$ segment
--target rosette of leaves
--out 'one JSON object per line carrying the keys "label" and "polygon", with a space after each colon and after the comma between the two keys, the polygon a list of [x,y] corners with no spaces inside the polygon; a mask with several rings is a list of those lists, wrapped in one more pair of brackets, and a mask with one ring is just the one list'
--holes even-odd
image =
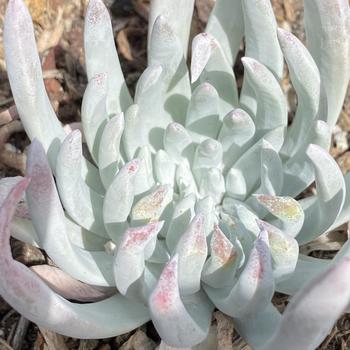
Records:
{"label": "rosette of leaves", "polygon": [[[82,103],[82,130],[65,133],[52,108],[44,88],[39,58],[36,51],[31,18],[22,0],[10,0],[5,17],[4,40],[8,73],[18,113],[32,143],[28,151],[27,176],[1,179],[0,294],[17,310],[35,323],[65,335],[80,338],[103,338],[125,333],[152,320],[162,340],[161,347],[182,347],[213,348],[209,343],[212,311],[216,308],[233,318],[238,331],[254,349],[315,349],[350,302],[350,270],[349,243],[345,244],[333,260],[320,260],[299,253],[299,245],[312,241],[349,220],[350,214],[349,176],[344,177],[329,152],[331,133],[341,109],[349,78],[349,6],[347,0],[309,0],[305,2],[305,23],[307,48],[292,34],[277,27],[270,0],[217,0],[205,31],[193,38],[190,71],[186,64],[189,32],[194,0],[169,1],[152,0],[150,9],[148,51],[148,66],[139,79],[133,100],[128,92],[117,56],[109,14],[101,0],[90,0],[86,14],[84,38],[88,83]],[[56,266],[35,266],[31,270],[12,259],[9,243],[9,235],[44,249]],[[297,109],[292,123],[288,127],[288,105],[280,85],[285,60],[297,98]],[[245,48],[243,85],[239,93],[232,68],[243,39]],[[275,291],[294,295],[282,316],[270,301]],[[294,199],[315,180],[317,193],[302,199]]]}

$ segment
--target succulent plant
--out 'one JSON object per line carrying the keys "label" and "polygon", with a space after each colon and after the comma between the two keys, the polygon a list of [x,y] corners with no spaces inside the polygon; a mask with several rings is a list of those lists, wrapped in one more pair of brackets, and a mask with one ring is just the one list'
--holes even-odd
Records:
{"label": "succulent plant", "polygon": [[[215,308],[232,317],[238,331],[254,349],[315,349],[350,302],[350,267],[348,241],[332,260],[321,260],[301,254],[298,246],[314,240],[350,219],[350,176],[344,176],[328,152],[333,127],[341,110],[349,78],[349,6],[347,0],[305,0],[305,22],[307,49],[293,34],[277,27],[271,4],[268,0],[217,0],[204,33],[197,35],[192,42],[190,76],[186,62],[189,31],[195,0],[151,0],[149,25],[148,66],[139,79],[133,100],[128,92],[117,56],[109,14],[101,0],[90,0],[86,14],[84,40],[88,85],[84,95],[81,114],[83,134],[78,130],[66,134],[56,116],[45,91],[30,16],[22,0],[10,0],[5,17],[4,40],[8,76],[19,115],[32,144],[28,149],[27,176],[0,180],[1,207],[0,216],[0,293],[10,305],[35,323],[65,335],[80,338],[104,338],[124,333],[152,320],[162,339],[162,346],[208,348],[212,312]],[[9,235],[44,249],[56,266],[42,265],[28,268],[12,259],[9,241]],[[285,58],[298,102],[293,122],[288,127],[288,105],[281,86]],[[245,42],[244,80],[239,94],[233,68],[243,37]],[[282,316],[270,301],[275,291],[294,295]],[[301,199],[294,199],[315,180],[317,193]]]}

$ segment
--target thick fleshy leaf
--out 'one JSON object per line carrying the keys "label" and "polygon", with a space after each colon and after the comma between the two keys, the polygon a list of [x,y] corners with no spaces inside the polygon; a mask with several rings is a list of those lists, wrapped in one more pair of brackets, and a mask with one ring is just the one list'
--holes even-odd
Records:
{"label": "thick fleshy leaf", "polygon": [[196,214],[200,214],[202,215],[204,219],[205,235],[207,236],[213,232],[214,226],[217,222],[216,211],[216,207],[215,209],[216,204],[211,196],[208,196],[203,198],[196,201],[195,208],[195,212]]}
{"label": "thick fleshy leaf", "polygon": [[127,226],[126,222],[131,210],[135,194],[134,184],[136,175],[139,170],[141,161],[138,159],[134,159],[125,165],[116,176],[106,192],[103,205],[103,217],[108,233],[114,241],[119,242],[123,233]]}
{"label": "thick fleshy leaf", "polygon": [[241,1],[222,0],[216,1],[213,9],[210,15],[205,31],[211,34],[218,40],[220,40],[226,58],[231,67],[233,66],[237,56],[243,36],[244,28],[243,15]]}
{"label": "thick fleshy leaf", "polygon": [[193,39],[192,46],[191,71],[191,82],[194,83],[199,79],[200,83],[207,82],[213,85],[216,89],[220,98],[220,105],[221,113],[225,114],[234,108],[238,106],[238,95],[236,81],[233,71],[232,66],[227,60],[219,42],[211,35],[207,33],[200,33]]}
{"label": "thick fleshy leaf", "polygon": [[191,136],[183,125],[173,122],[168,125],[165,131],[164,136],[163,142],[165,151],[170,155],[173,160],[179,163],[184,159],[182,158],[187,158],[191,162],[193,157],[194,147],[192,143],[192,139]]}
{"label": "thick fleshy leaf", "polygon": [[329,333],[335,322],[345,310],[350,301],[350,257],[345,257],[335,265],[315,278],[304,288],[297,294],[292,299],[285,310],[278,328],[273,336],[262,348],[264,350],[279,350],[282,348],[287,350],[298,349],[312,350],[316,348]]}
{"label": "thick fleshy leaf", "polygon": [[[276,21],[270,0],[243,0],[242,4],[244,19],[245,55],[246,56],[256,60],[269,69],[278,80],[282,79],[283,63],[283,56],[277,38],[277,25]],[[251,113],[252,118],[256,113],[257,103],[253,87],[245,75],[245,77],[240,97],[240,102],[243,108]]]}
{"label": "thick fleshy leaf", "polygon": [[166,243],[168,248],[170,252],[173,252],[179,240],[182,235],[186,230],[188,226],[195,214],[195,210],[194,209],[196,201],[196,197],[193,193],[189,194],[189,195],[179,199],[175,204],[174,210],[169,226],[166,236]]}
{"label": "thick fleshy leaf", "polygon": [[297,241],[292,237],[280,230],[276,227],[266,222],[259,220],[258,223],[261,229],[266,231],[268,234],[270,248],[271,252],[272,260],[273,271],[274,277],[277,282],[283,279],[286,279],[287,276],[294,272],[298,260],[299,250],[299,246]]}
{"label": "thick fleshy leaf", "polygon": [[340,169],[336,162],[329,153],[318,146],[311,144],[307,151],[307,155],[310,159],[315,170],[317,196],[315,201],[304,209],[305,215],[305,222],[300,232],[297,237],[299,244],[307,243],[318,237],[329,229],[338,216],[343,206],[345,200],[346,190],[344,178]]}
{"label": "thick fleshy leaf", "polygon": [[226,288],[219,290],[206,286],[204,288],[210,298],[218,309],[227,314],[235,318],[248,317],[256,314],[265,309],[270,302],[274,292],[274,284],[271,257],[267,232],[263,230],[260,234],[256,241],[248,259],[247,263],[244,268],[233,287]]}
{"label": "thick fleshy leaf", "polygon": [[298,151],[298,147],[302,145],[317,115],[319,107],[320,91],[320,76],[318,68],[311,55],[302,43],[292,33],[278,28],[278,37],[283,53],[288,65],[291,80],[298,97],[298,104],[296,113],[293,119],[293,123],[288,129],[285,142],[281,151],[283,155],[290,157]]}
{"label": "thick fleshy leaf", "polygon": [[163,102],[165,97],[165,83],[162,77],[163,73],[162,65],[156,64],[150,66],[143,72],[138,81],[136,88],[135,96],[134,100],[138,107],[137,125],[135,126],[140,130],[136,131],[128,130],[132,125],[126,125],[126,131],[129,133],[124,136],[127,137],[136,137],[135,132],[141,138],[132,141],[136,141],[137,147],[141,147],[145,145],[149,145],[155,150],[162,149],[164,130],[172,120],[170,116],[164,112],[164,106]]}
{"label": "thick fleshy leaf", "polygon": [[203,268],[201,279],[207,284],[214,288],[220,288],[232,284],[234,280],[234,275],[236,271],[242,264],[244,260],[244,255],[242,247],[240,243],[237,239],[233,242],[232,242],[227,238],[218,225],[215,225],[210,245],[210,257],[206,262]]}
{"label": "thick fleshy leaf", "polygon": [[176,254],[168,263],[164,269],[154,290],[149,299],[149,305],[153,323],[164,342],[169,345],[175,347],[190,347],[200,343],[206,338],[209,331],[211,320],[212,305],[202,292],[192,295],[183,301],[180,296],[178,278],[179,278],[178,265],[178,257]]}
{"label": "thick fleshy leaf", "polygon": [[290,197],[283,197],[258,194],[254,196],[258,202],[268,210],[272,215],[278,219],[274,224],[282,229],[287,235],[294,237],[299,233],[303,225],[304,221],[304,213],[302,208],[300,204],[294,199]]}
{"label": "thick fleshy leaf", "polygon": [[[100,302],[88,304],[79,304],[71,303],[55,293],[32,271],[12,258],[9,240],[9,225],[17,204],[21,197],[24,190],[28,184],[28,179],[24,179],[13,190],[0,210],[0,277],[2,282],[0,286],[0,294],[6,301],[25,317],[42,327],[47,328],[64,335],[79,338],[103,338],[125,333],[136,328],[149,320],[149,313],[143,305],[125,298],[119,294]],[[76,265],[71,263],[70,270],[74,266]]]}
{"label": "thick fleshy leaf", "polygon": [[[240,335],[245,339],[247,343],[255,349],[260,349],[262,345],[266,343],[271,337],[275,332],[276,328],[277,328],[281,318],[281,316],[277,309],[270,303],[265,309],[252,316],[250,316],[239,318],[234,318],[234,323],[235,327]],[[283,347],[280,349],[284,349]]]}
{"label": "thick fleshy leaf", "polygon": [[143,193],[150,190],[155,184],[153,173],[153,166],[151,149],[147,144],[139,149],[136,153],[136,157],[141,160],[139,169],[135,177],[134,184],[134,190],[136,195]]}
{"label": "thick fleshy leaf", "polygon": [[134,205],[131,212],[131,218],[134,223],[141,224],[148,222],[158,221],[163,212],[168,205],[172,201],[173,195],[173,188],[169,185],[160,185],[147,195],[143,197],[137,202]]}
{"label": "thick fleshy leaf", "polygon": [[117,293],[117,290],[114,288],[100,288],[85,284],[79,281],[74,279],[69,275],[56,267],[48,265],[37,265],[30,268],[33,271],[55,292],[66,299],[68,299],[83,302],[90,302],[102,300],[107,298]]}
{"label": "thick fleshy leaf", "polygon": [[89,284],[106,286],[115,284],[112,271],[112,257],[104,252],[92,252],[81,249],[71,244],[67,231],[65,215],[58,195],[53,177],[42,145],[34,139],[28,151],[27,174],[32,177],[31,183],[26,192],[26,196],[29,210],[32,221],[40,242],[40,246],[44,249],[57,266],[75,278]]}
{"label": "thick fleshy leaf", "polygon": [[206,259],[208,251],[205,232],[204,221],[204,216],[198,213],[193,219],[186,230],[180,238],[175,251],[178,256],[178,266],[179,274],[178,281],[180,290],[182,295],[190,295],[200,291],[200,284],[201,272]]}
{"label": "thick fleshy leaf", "polygon": [[54,168],[60,143],[65,138],[65,133],[58,120],[52,107],[44,86],[40,60],[37,52],[32,21],[29,12],[27,8],[22,0],[10,0],[8,4],[4,21],[4,44],[6,64],[9,79],[18,114],[30,139],[38,138],[48,153],[50,163]]}
{"label": "thick fleshy leaf", "polygon": [[264,137],[257,142],[244,153],[241,156],[234,164],[226,176],[226,187],[229,194],[235,198],[243,200],[253,191],[257,183],[260,179],[260,175],[259,171],[256,171],[256,165],[261,163],[261,150],[265,141],[269,142],[274,149],[278,152],[282,146],[285,126],[281,126],[268,132]]}
{"label": "thick fleshy leaf", "polygon": [[306,153],[309,144],[313,143],[328,151],[331,141],[331,130],[327,123],[317,119],[313,124],[303,144],[295,155],[288,160],[284,165],[284,177],[282,195],[294,197],[301,193],[305,189],[314,181],[314,168]]}
{"label": "thick fleshy leaf", "polygon": [[81,134],[79,130],[74,130],[66,137],[62,144],[57,158],[56,169],[56,184],[63,204],[65,209],[72,219],[77,223],[88,230],[92,231],[103,237],[107,237],[102,217],[103,197],[92,189],[86,184],[81,176],[82,150],[82,145]]}
{"label": "thick fleshy leaf", "polygon": [[151,223],[145,226],[131,228],[127,229],[120,244],[117,249],[114,260],[113,266],[116,285],[121,294],[125,295],[128,293],[128,289],[132,287],[137,288],[137,292],[142,295],[142,291],[143,283],[135,287],[135,282],[139,281],[143,275],[145,267],[145,260],[149,258],[153,253],[156,245],[156,240],[158,232],[162,229],[163,222],[157,222],[155,223]]}
{"label": "thick fleshy leaf", "polygon": [[172,157],[170,157],[168,153],[163,150],[159,150],[156,154],[154,160],[154,166],[155,180],[159,183],[163,185],[168,184],[173,186],[174,185],[175,175],[175,169],[176,167]]}
{"label": "thick fleshy leaf", "polygon": [[81,117],[85,141],[95,162],[98,163],[98,155],[100,142],[102,133],[108,120],[108,115],[106,103],[108,83],[107,80],[107,75],[103,72],[92,77],[89,82],[85,91],[82,103],[81,113]]}
{"label": "thick fleshy leaf", "polygon": [[345,0],[311,0],[304,3],[305,17],[305,25],[307,45],[320,71],[322,87],[325,91],[327,103],[326,105],[322,105],[324,109],[319,111],[320,117],[328,123],[331,128],[335,125],[341,110],[349,81],[350,69],[349,12],[350,14],[349,3]]}
{"label": "thick fleshy leaf", "polygon": [[151,2],[149,20],[148,40],[148,44],[150,45],[152,32],[156,19],[161,15],[166,16],[168,21],[169,21],[169,25],[176,36],[180,41],[182,45],[182,51],[186,57],[187,52],[191,23],[194,6],[194,0],[181,0],[176,3],[170,0],[155,0]]}
{"label": "thick fleshy leaf", "polygon": [[216,204],[220,204],[223,197],[225,193],[225,180],[220,169],[216,168],[209,168],[206,172],[202,173],[199,185],[199,193],[201,197],[210,196],[214,200]]}
{"label": "thick fleshy leaf", "polygon": [[[165,91],[162,103],[162,108],[160,117],[165,120],[171,119],[184,125],[184,119],[186,112],[187,106],[191,96],[191,89],[188,71],[184,53],[186,54],[187,48],[183,48],[182,38],[178,36],[177,28],[174,28],[174,18],[169,18],[168,13],[164,13],[165,16],[162,15],[157,17],[153,25],[152,31],[148,48],[148,66],[157,65],[162,65],[162,80],[165,86]],[[168,7],[167,12],[171,10],[171,6],[168,2]],[[179,17],[175,23],[182,22]]]}
{"label": "thick fleshy leaf", "polygon": [[221,114],[219,108],[219,97],[215,88],[210,83],[203,83],[194,90],[188,107],[186,118],[186,128],[194,133],[199,142],[208,137],[216,139],[221,126],[220,117]]}
{"label": "thick fleshy leaf", "polygon": [[222,164],[223,151],[220,142],[213,139],[206,139],[197,146],[193,162],[192,169],[197,180],[197,183],[200,183],[202,176],[211,168],[220,168]]}
{"label": "thick fleshy leaf", "polygon": [[98,158],[99,172],[103,183],[106,190],[112,182],[117,172],[120,165],[122,165],[123,161],[120,151],[120,144],[122,135],[124,128],[124,117],[122,113],[110,119],[105,126],[100,139],[99,148]]}
{"label": "thick fleshy leaf", "polygon": [[197,186],[191,170],[190,167],[189,163],[187,159],[185,159],[177,166],[175,174],[175,178],[178,189],[181,195],[187,195],[193,193],[193,194],[197,194]]}
{"label": "thick fleshy leaf", "polygon": [[245,56],[242,60],[245,70],[245,76],[252,89],[254,92],[257,102],[257,109],[256,114],[254,117],[255,124],[257,131],[256,137],[262,137],[266,132],[281,126],[287,126],[287,106],[285,97],[279,83],[269,69],[257,60]]}
{"label": "thick fleshy leaf", "polygon": [[245,151],[252,145],[253,137],[255,133],[255,124],[248,114],[243,109],[235,109],[230,112],[224,117],[222,126],[218,137],[223,149],[223,156],[224,172],[226,172]]}
{"label": "thick fleshy leaf", "polygon": [[90,0],[88,4],[86,15],[84,31],[84,44],[86,67],[89,81],[98,74],[106,73],[107,83],[107,114],[115,114],[124,111],[131,105],[132,101],[126,85],[124,79],[114,41],[114,36],[109,13],[102,0]]}

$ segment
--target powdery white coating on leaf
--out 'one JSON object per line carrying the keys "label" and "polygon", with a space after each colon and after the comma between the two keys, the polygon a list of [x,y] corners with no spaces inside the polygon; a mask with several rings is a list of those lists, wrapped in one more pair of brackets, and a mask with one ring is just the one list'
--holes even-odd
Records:
{"label": "powdery white coating on leaf", "polygon": [[178,280],[178,255],[176,254],[167,264],[159,278],[157,285],[150,297],[149,304],[150,302],[150,307],[156,309],[158,313],[165,314],[171,313],[172,309],[176,307],[176,303],[180,297],[179,293]]}
{"label": "powdery white coating on leaf", "polygon": [[344,312],[350,301],[350,257],[345,257],[329,269],[319,275],[293,297],[283,314],[282,319],[273,337],[262,348],[262,350],[278,350],[282,349],[289,350],[299,349],[312,350],[316,348],[330,331],[334,323],[340,316]]}
{"label": "powdery white coating on leaf", "polygon": [[173,190],[171,186],[167,185],[161,185],[148,195],[144,197],[134,205],[132,211],[131,215],[133,220],[148,220],[153,221],[158,220],[165,208],[172,200],[173,194]]}
{"label": "powdery white coating on leaf", "polygon": [[[32,271],[12,258],[9,241],[10,234],[8,225],[11,220],[18,201],[21,197],[23,192],[28,185],[30,179],[26,178],[17,184],[3,205],[0,210],[0,277],[3,282],[0,286],[0,294],[7,302],[18,310],[25,317],[43,327],[67,336],[83,338],[102,338],[124,333],[139,326],[148,320],[147,310],[140,304],[129,301],[118,295],[101,302],[89,304],[75,304],[67,301],[50,290],[48,286]],[[129,314],[121,320],[120,315],[124,315]],[[115,313],[108,313],[112,308]]]}
{"label": "powdery white coating on leaf", "polygon": [[207,246],[204,222],[204,215],[200,214],[197,214],[190,223],[185,233],[181,237],[175,250],[178,255],[179,269],[179,284],[181,293],[185,295],[192,294],[200,290],[200,283],[201,271],[204,265],[207,255],[208,250]]}

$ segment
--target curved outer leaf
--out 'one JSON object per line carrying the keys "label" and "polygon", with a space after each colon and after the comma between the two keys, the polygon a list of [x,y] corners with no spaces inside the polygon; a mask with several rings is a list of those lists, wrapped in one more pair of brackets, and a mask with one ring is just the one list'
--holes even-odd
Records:
{"label": "curved outer leaf", "polygon": [[29,149],[27,165],[27,172],[31,179],[31,183],[26,192],[29,211],[36,231],[40,241],[40,245],[57,265],[57,266],[77,279],[89,284],[105,286],[114,285],[114,280],[112,270],[112,258],[106,252],[92,252],[81,249],[71,244],[66,229],[66,220],[47,159],[43,148],[39,142],[34,139]]}
{"label": "curved outer leaf", "polygon": [[103,237],[107,237],[102,216],[103,197],[88,186],[81,177],[82,149],[82,145],[81,134],[79,130],[74,130],[66,137],[62,144],[57,158],[56,169],[56,183],[64,208],[73,220],[83,227]]}
{"label": "curved outer leaf", "polygon": [[329,149],[331,141],[331,130],[327,123],[320,120],[314,122],[304,143],[299,149],[299,151],[284,164],[284,177],[282,195],[294,197],[298,195],[314,181],[314,170],[312,165],[306,154],[307,147],[311,144],[315,144],[326,150]]}
{"label": "curved outer leaf", "polygon": [[333,325],[343,312],[344,312],[350,301],[350,257],[345,257],[335,265],[315,278],[304,288],[297,294],[292,299],[285,310],[278,328],[273,337],[260,349],[265,350],[279,350],[282,348],[287,350],[298,349],[313,350],[318,346],[330,331]]}
{"label": "curved outer leaf", "polygon": [[200,33],[192,40],[191,67],[191,82],[193,83],[197,81],[198,78],[201,83],[207,82],[215,86],[220,98],[220,105],[221,113],[226,114],[233,108],[238,106],[238,94],[236,80],[232,67],[227,60],[219,42],[211,35],[207,33]]}
{"label": "curved outer leaf", "polygon": [[179,291],[178,276],[178,257],[176,254],[166,265],[161,275],[155,288],[149,298],[149,305],[153,323],[164,342],[171,346],[178,347],[190,347],[203,341],[207,336],[211,321],[211,314],[213,307],[209,300],[201,292],[188,297],[188,304],[181,299]]}
{"label": "curved outer leaf", "polygon": [[350,73],[350,43],[349,39],[350,29],[349,20],[350,14],[349,3],[345,0],[335,0],[331,1],[325,0],[313,0],[309,1],[305,1],[304,7],[305,15],[305,26],[307,43],[310,51],[320,71],[322,87],[326,92],[327,105],[326,109],[319,112],[321,118],[327,122],[331,128],[335,125],[341,110],[349,81]]}
{"label": "curved outer leaf", "polygon": [[299,244],[306,243],[318,237],[329,229],[338,216],[343,206],[345,200],[346,190],[344,178],[339,167],[336,162],[329,153],[318,146],[311,144],[307,151],[307,155],[310,159],[315,169],[316,181],[317,199],[310,205],[304,209],[305,215],[305,219],[303,227],[297,237]]}
{"label": "curved outer leaf", "polygon": [[[149,320],[149,313],[143,305],[127,299],[119,294],[100,302],[88,304],[77,304],[71,303],[55,293],[32,271],[12,258],[9,240],[9,225],[17,204],[21,197],[23,192],[28,184],[28,179],[24,179],[15,187],[0,210],[0,277],[2,282],[0,286],[0,294],[6,301],[25,317],[43,327],[67,336],[79,338],[103,338],[125,333],[141,325]],[[73,263],[69,268],[72,270]]]}
{"label": "curved outer leaf", "polygon": [[26,131],[31,140],[35,138],[40,140],[48,154],[50,164],[54,169],[60,142],[65,138],[65,133],[58,120],[52,107],[44,87],[41,66],[36,46],[32,21],[29,12],[22,0],[11,0],[8,4],[4,22],[4,40],[5,56],[8,75],[17,110]]}
{"label": "curved outer leaf", "polygon": [[[242,3],[244,18],[244,25],[245,47],[246,45],[245,56],[256,60],[269,69],[278,80],[282,79],[283,67],[283,56],[277,38],[277,25],[276,21],[270,0],[244,0]],[[242,106],[254,116],[256,112],[256,99],[254,95],[253,88],[245,76],[240,97],[240,102]]]}
{"label": "curved outer leaf", "polygon": [[100,176],[106,190],[110,186],[118,170],[119,165],[123,165],[123,159],[120,152],[120,143],[124,128],[124,117],[123,113],[115,116],[109,120],[105,126],[101,136],[101,139],[99,144],[98,161]]}
{"label": "curved outer leaf", "polygon": [[114,35],[109,14],[102,0],[89,0],[85,19],[84,36],[84,44],[86,67],[89,81],[98,74],[106,73],[108,86],[107,91],[107,114],[113,114],[119,113],[125,110],[131,105],[132,101],[126,85],[124,79],[114,41]]}
{"label": "curved outer leaf", "polygon": [[116,285],[121,294],[126,295],[129,288],[143,276],[145,267],[145,260],[149,258],[153,254],[156,244],[157,235],[163,226],[163,222],[158,222],[154,223],[151,223],[145,226],[130,228],[126,231],[120,244],[117,249],[114,260],[113,266]]}
{"label": "curved outer leaf", "polygon": [[83,302],[92,302],[102,300],[107,298],[117,293],[117,290],[114,288],[100,288],[85,284],[79,281],[72,278],[72,277],[56,267],[48,265],[36,265],[29,268],[36,273],[52,290],[64,298],[78,301]]}
{"label": "curved outer leaf", "polygon": [[242,6],[241,1],[221,0],[215,2],[214,7],[210,15],[205,31],[214,36],[218,41],[219,39],[226,58],[231,67],[233,66],[240,47],[241,42],[243,38],[244,26]]}
{"label": "curved outer leaf", "polygon": [[291,80],[298,97],[298,104],[296,113],[293,119],[293,123],[288,129],[285,142],[282,148],[281,153],[289,157],[293,156],[298,151],[298,147],[303,144],[310,128],[317,115],[320,99],[320,75],[317,66],[309,52],[301,42],[291,33],[282,29],[278,29],[278,37],[283,53],[288,65]]}
{"label": "curved outer leaf", "polygon": [[247,57],[243,57],[242,60],[245,70],[245,76],[254,92],[257,100],[257,110],[254,119],[257,131],[256,138],[263,136],[266,132],[281,126],[287,127],[288,118],[288,114],[286,100],[282,90],[278,82],[275,77],[268,68],[255,59]]}
{"label": "curved outer leaf", "polygon": [[99,146],[102,132],[108,120],[108,115],[106,103],[107,91],[107,75],[103,72],[92,77],[89,81],[83,97],[81,112],[81,117],[85,140],[91,155],[96,163],[98,164],[98,158]]}
{"label": "curved outer leaf", "polygon": [[[226,314],[236,318],[246,317],[254,315],[265,309],[271,300],[274,292],[274,284],[270,250],[269,245],[267,232],[263,230],[256,241],[248,259],[247,263],[237,281],[235,285],[228,290],[218,290],[207,286],[203,286],[206,292],[217,308]],[[228,292],[225,296],[225,291]]]}
{"label": "curved outer leaf", "polygon": [[179,275],[178,279],[179,287],[182,295],[190,295],[200,291],[200,284],[201,272],[207,257],[208,252],[206,238],[204,222],[204,216],[201,214],[197,214],[193,219],[186,230],[180,238],[175,250],[175,252],[178,256],[178,269]]}
{"label": "curved outer leaf", "polygon": [[[175,29],[173,29],[174,19],[166,16],[158,16],[154,22],[150,40],[148,55],[149,66],[156,65],[161,65],[163,70],[162,73],[162,81],[165,86],[165,91],[162,103],[162,109],[159,118],[167,120],[171,119],[184,125],[184,119],[186,112],[187,106],[191,96],[191,89],[187,65],[184,57],[184,53],[187,49],[183,51],[183,44],[177,34]],[[178,17],[176,23],[181,22]]]}
{"label": "curved outer leaf", "polygon": [[226,172],[245,151],[252,145],[253,137],[255,133],[255,125],[253,121],[250,117],[244,110],[237,108],[230,112],[224,117],[222,126],[218,136],[218,140],[221,144],[223,149],[223,161],[224,167],[223,171]]}
{"label": "curved outer leaf", "polygon": [[[152,0],[150,8],[149,20],[148,39],[148,45],[150,46],[151,43],[151,37],[155,21],[156,21],[157,17],[161,15],[167,17],[170,26],[175,35],[179,38],[182,45],[184,56],[186,57],[187,53],[188,43],[192,18],[193,11],[194,7],[194,0],[180,0],[176,2],[169,0]],[[151,50],[148,46],[148,52]]]}
{"label": "curved outer leaf", "polygon": [[135,192],[135,188],[134,184],[136,175],[139,170],[141,161],[138,159],[134,159],[124,166],[115,177],[109,188],[107,189],[103,205],[103,217],[108,233],[114,241],[119,242],[124,231],[127,225],[126,222],[133,204]]}

